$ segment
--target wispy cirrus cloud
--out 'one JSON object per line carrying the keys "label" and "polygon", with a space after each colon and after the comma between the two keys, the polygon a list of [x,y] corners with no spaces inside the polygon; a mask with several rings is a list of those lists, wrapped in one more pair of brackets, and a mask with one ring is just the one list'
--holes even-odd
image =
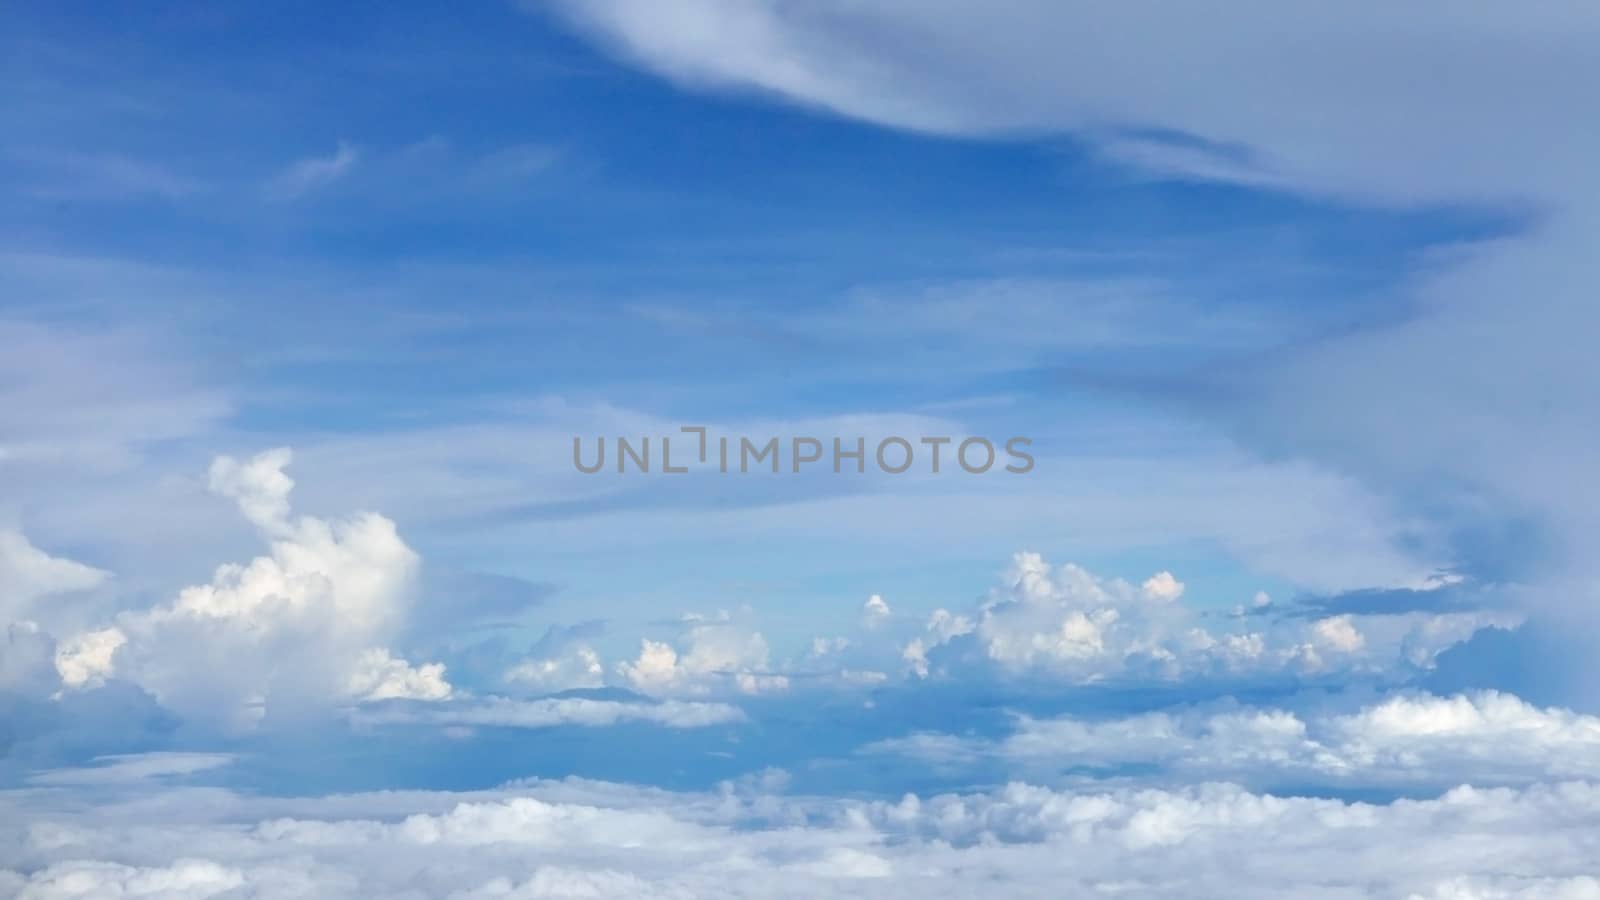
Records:
{"label": "wispy cirrus cloud", "polygon": [[26,778],[29,784],[40,786],[95,786],[126,785],[148,780],[172,777],[177,778],[222,768],[232,764],[236,758],[233,754],[168,751],[157,751],[138,754],[116,754],[97,757],[87,766],[46,770],[32,773]]}
{"label": "wispy cirrus cloud", "polygon": [[349,174],[356,165],[361,155],[357,147],[346,141],[340,140],[332,154],[324,157],[310,157],[297,161],[267,183],[268,195],[279,200],[294,200],[335,183]]}
{"label": "wispy cirrus cloud", "polygon": [[1067,135],[1141,170],[1375,208],[1455,207],[1499,210],[1510,224],[1506,238],[1414,265],[1414,282],[1389,313],[1364,324],[1144,383],[1135,392],[1211,420],[1260,453],[1316,461],[1410,504],[1463,534],[1498,519],[1536,530],[1556,564],[1512,575],[1542,580],[1532,605],[1583,634],[1566,655],[1580,669],[1594,662],[1578,645],[1598,639],[1587,619],[1588,549],[1600,535],[1600,501],[1586,486],[1600,384],[1587,360],[1597,320],[1589,298],[1600,280],[1587,239],[1600,212],[1600,184],[1589,161],[1600,152],[1594,133],[1571,124],[1594,104],[1582,87],[1600,76],[1595,59],[1579,49],[1600,35],[1600,23],[1578,4],[1557,4],[1532,14],[1509,8],[1463,10],[1445,1],[1369,10],[1327,7],[1308,15],[1260,0],[1244,0],[1205,13],[1023,0],[980,9],[947,4],[742,4],[705,0],[666,5],[616,0],[556,5],[576,27],[625,60],[699,91],[758,90],[769,97],[898,129],[994,140],[1037,135]]}
{"label": "wispy cirrus cloud", "polygon": [[673,728],[698,728],[745,721],[745,715],[736,707],[727,703],[677,700],[616,699],[604,697],[566,696],[526,699],[487,696],[479,698],[465,698],[444,705],[412,704],[362,707],[352,712],[351,721],[358,727],[417,725],[451,728],[474,727],[539,729],[566,726],[601,727],[638,722]]}

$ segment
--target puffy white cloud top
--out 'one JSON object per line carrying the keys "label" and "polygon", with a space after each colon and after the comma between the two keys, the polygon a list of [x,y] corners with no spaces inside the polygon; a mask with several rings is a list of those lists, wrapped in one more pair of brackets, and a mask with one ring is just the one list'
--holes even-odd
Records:
{"label": "puffy white cloud top", "polygon": [[384,647],[403,621],[420,561],[400,537],[392,520],[370,512],[342,520],[291,517],[288,498],[294,482],[282,471],[291,460],[290,450],[278,448],[242,462],[223,456],[210,466],[212,490],[232,499],[269,542],[270,552],[247,563],[220,565],[210,583],[184,588],[170,604],[119,613],[111,625],[64,640],[56,651],[56,668],[66,689],[94,688],[113,678],[139,685],[169,709],[187,717],[243,729],[271,712],[289,712],[353,701],[401,698],[440,700],[452,692],[439,663],[414,667]]}
{"label": "puffy white cloud top", "polygon": [[1192,708],[1094,720],[1018,716],[1013,733],[995,740],[930,733],[876,742],[870,751],[908,755],[938,767],[963,768],[994,760],[1021,771],[1051,773],[1070,767],[1101,771],[1113,778],[1129,767],[1170,780],[1231,779],[1276,786],[1288,782],[1366,787],[1407,785],[1524,784],[1545,779],[1600,778],[1600,718],[1557,708],[1538,708],[1514,696],[1492,691],[1443,698],[1424,694],[1395,694],[1353,712],[1297,713],[1286,709],[1235,707],[1212,712]]}
{"label": "puffy white cloud top", "polygon": [[740,693],[753,694],[787,690],[789,677],[769,671],[769,645],[760,633],[724,611],[710,617],[692,616],[685,619],[679,641],[682,651],[670,643],[644,639],[637,659],[617,664],[617,674],[627,686],[650,695],[703,694],[731,689]]}
{"label": "puffy white cloud top", "polygon": [[1462,787],[1433,798],[1380,805],[1264,795],[1227,785],[1072,792],[1016,783],[985,792],[870,801],[782,795],[782,777],[765,777],[697,794],[580,781],[533,782],[480,793],[389,792],[308,799],[276,799],[176,788],[125,797],[88,813],[58,794],[35,792],[0,796],[9,814],[0,827],[0,892],[34,900],[112,896],[328,898],[406,897],[531,898],[871,897],[875,898],[1127,896],[1187,898],[1584,898],[1597,896],[1595,835],[1600,833],[1600,788],[1585,782],[1491,791]]}
{"label": "puffy white cloud top", "polygon": [[[1273,673],[1315,676],[1333,673],[1371,673],[1429,667],[1437,653],[1465,639],[1486,625],[1514,621],[1514,617],[1486,612],[1422,613],[1355,616],[1345,614],[1306,619],[1281,618],[1265,623],[1239,614],[1221,622],[1182,602],[1184,587],[1170,572],[1160,572],[1138,586],[1121,579],[1100,577],[1073,563],[1053,567],[1039,553],[1017,553],[1001,582],[969,612],[934,611],[921,634],[906,645],[902,656],[916,675],[965,675],[977,670],[1044,676],[1081,684],[1119,680],[1174,680],[1206,676],[1247,677]],[[1258,612],[1271,604],[1258,599],[1251,604]]]}

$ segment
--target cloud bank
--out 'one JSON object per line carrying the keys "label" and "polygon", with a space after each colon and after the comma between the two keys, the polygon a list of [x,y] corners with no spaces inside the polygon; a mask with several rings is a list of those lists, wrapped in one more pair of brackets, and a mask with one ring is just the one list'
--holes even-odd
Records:
{"label": "cloud bank", "polygon": [[1488,790],[1460,787],[1433,798],[1380,805],[1264,795],[1221,783],[1166,790],[1061,791],[1016,782],[990,791],[870,801],[783,795],[781,777],[768,776],[702,793],[679,793],[595,782],[535,782],[469,795],[423,792],[273,800],[214,791],[125,798],[91,812],[75,810],[47,791],[0,796],[7,809],[0,889],[24,898],[167,896],[546,898],[611,897],[1050,897],[1124,893],[1147,897],[1230,897],[1583,898],[1596,893],[1593,836],[1600,827],[1600,790],[1582,783]]}

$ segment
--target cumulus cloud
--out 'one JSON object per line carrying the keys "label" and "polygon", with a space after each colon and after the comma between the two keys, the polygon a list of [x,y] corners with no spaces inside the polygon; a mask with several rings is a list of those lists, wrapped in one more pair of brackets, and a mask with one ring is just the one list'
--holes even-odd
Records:
{"label": "cumulus cloud", "polygon": [[93,688],[112,678],[127,680],[150,692],[165,707],[188,717],[247,728],[271,711],[290,711],[352,701],[398,697],[441,700],[451,694],[440,664],[416,666],[392,656],[384,646],[403,621],[419,560],[399,536],[393,522],[372,512],[341,520],[289,516],[288,496],[293,483],[282,470],[291,461],[291,452],[280,448],[241,462],[224,456],[212,465],[209,478],[214,491],[233,499],[269,542],[270,552],[247,563],[220,565],[211,582],[183,589],[173,601],[147,610],[122,611],[111,625],[64,640],[56,655],[56,667],[66,688]]}
{"label": "cumulus cloud", "polygon": [[1170,572],[1162,571],[1146,580],[1142,586],[1142,593],[1145,598],[1163,601],[1176,601],[1181,597],[1186,586],[1174,577]]}
{"label": "cumulus cloud", "polygon": [[877,628],[890,618],[891,612],[889,604],[879,595],[873,593],[863,604],[860,618],[862,627],[869,629]]}
{"label": "cumulus cloud", "polygon": [[263,452],[248,460],[242,462],[231,457],[219,457],[212,462],[208,472],[209,487],[214,494],[234,500],[245,517],[264,532],[276,534],[288,529],[290,510],[289,497],[295,483],[284,470],[292,461],[292,451],[288,448],[277,448]]}
{"label": "cumulus cloud", "polygon": [[1349,615],[1339,615],[1316,621],[1312,627],[1312,635],[1317,642],[1338,652],[1353,653],[1360,651],[1365,645],[1365,638],[1353,623],[1353,617]]}
{"label": "cumulus cloud", "polygon": [[[1001,674],[1042,674],[1081,684],[1120,680],[1172,680],[1195,677],[1254,677],[1272,674],[1321,675],[1337,672],[1399,672],[1431,666],[1434,656],[1483,627],[1515,618],[1482,612],[1434,614],[1416,612],[1356,617],[1345,614],[1311,621],[1289,618],[1246,628],[1238,617],[1212,624],[1198,610],[1182,605],[1183,584],[1168,572],[1160,572],[1137,587],[1122,579],[1100,577],[1074,564],[1052,566],[1037,553],[1017,553],[998,588],[991,590],[971,613],[933,612],[920,635],[904,646],[903,657],[915,675],[968,673],[985,668]],[[1258,598],[1252,607],[1259,612],[1269,605]]]}
{"label": "cumulus cloud", "polygon": [[911,637],[880,594],[867,597],[850,634],[813,637],[808,653],[775,661],[764,636],[751,624],[749,611],[685,616],[674,638],[642,638],[636,656],[608,666],[588,642],[551,630],[528,656],[502,671],[506,687],[541,693],[601,685],[611,683],[652,696],[689,696],[725,693],[761,694],[791,689],[797,677],[817,688],[882,684],[895,668],[919,678],[1043,678],[1075,684],[1118,682],[1178,682],[1190,678],[1287,680],[1355,673],[1406,678],[1428,668],[1436,655],[1490,624],[1515,624],[1515,616],[1485,611],[1425,612],[1306,618],[1299,612],[1266,618],[1271,601],[1261,594],[1250,602],[1254,620],[1222,616],[1184,601],[1185,584],[1166,570],[1137,583],[1097,575],[1075,565],[1052,566],[1037,553],[1018,553],[999,585],[969,611],[934,610],[919,633]]}
{"label": "cumulus cloud", "polygon": [[55,665],[63,685],[69,688],[91,688],[101,686],[114,670],[114,653],[127,643],[127,636],[119,628],[109,628],[82,634],[62,644],[55,652]]}
{"label": "cumulus cloud", "polygon": [[[760,779],[689,793],[583,781],[534,781],[476,793],[406,792],[279,800],[209,791],[210,804],[186,803],[182,788],[85,811],[69,794],[36,792],[3,798],[17,813],[0,826],[0,890],[27,898],[153,894],[178,897],[254,896],[647,897],[1058,897],[1112,893],[1175,898],[1582,896],[1593,876],[1589,837],[1600,824],[1600,789],[1583,783],[1491,790],[1460,787],[1438,797],[1379,805],[1257,794],[1232,785],[1068,792],[1018,782],[983,792],[875,800],[783,795],[780,780]],[[217,806],[230,810],[226,825],[214,821]]]}
{"label": "cumulus cloud", "polygon": [[[0,644],[0,691],[12,691],[29,696],[45,696],[60,686],[55,664],[62,651],[50,629],[77,619],[83,612],[64,602],[70,594],[88,591],[103,585],[112,577],[110,573],[78,562],[50,555],[36,546],[18,529],[0,529],[0,629],[4,629],[4,642]],[[78,684],[102,681],[117,643],[117,635],[89,635],[77,645],[67,649],[66,671]]]}
{"label": "cumulus cloud", "polygon": [[551,694],[569,690],[602,687],[606,684],[605,667],[598,652],[588,642],[603,629],[597,621],[567,627],[550,626],[538,642],[529,650],[528,655],[506,669],[500,677],[507,686],[534,693]]}
{"label": "cumulus cloud", "polygon": [[545,694],[574,689],[602,687],[605,682],[604,667],[597,652],[586,644],[577,644],[556,655],[527,659],[515,664],[504,673],[504,680]]}
{"label": "cumulus cloud", "polygon": [[1231,708],[1220,711],[1189,709],[1104,719],[1018,717],[1013,733],[997,740],[927,733],[875,743],[867,751],[912,756],[939,767],[970,767],[992,760],[1035,773],[1072,768],[1118,779],[1156,765],[1168,780],[1231,779],[1262,785],[1322,783],[1329,786],[1478,785],[1523,784],[1551,779],[1600,777],[1600,719],[1559,708],[1537,708],[1514,696],[1492,691],[1448,697],[1396,694],[1353,713],[1298,714],[1287,709]]}
{"label": "cumulus cloud", "polygon": [[445,679],[445,667],[437,662],[414,667],[405,660],[394,658],[386,648],[374,648],[362,652],[345,688],[346,695],[361,700],[372,701],[394,699],[406,699],[431,701],[449,699],[453,689]]}
{"label": "cumulus cloud", "polygon": [[748,695],[787,690],[789,677],[770,671],[768,644],[761,634],[724,612],[712,617],[690,616],[685,618],[677,645],[643,638],[638,658],[617,664],[617,674],[628,687],[651,695],[704,694],[731,689]]}

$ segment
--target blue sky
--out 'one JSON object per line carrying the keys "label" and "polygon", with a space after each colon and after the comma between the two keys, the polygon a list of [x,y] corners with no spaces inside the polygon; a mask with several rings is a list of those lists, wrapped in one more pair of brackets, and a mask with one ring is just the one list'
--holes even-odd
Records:
{"label": "blue sky", "polygon": [[[1385,896],[1586,897],[1600,886],[1556,826],[1530,830],[1497,861],[1447,854],[1412,869],[1328,857],[1297,872],[1272,863],[1340,816],[1371,822],[1373,847],[1419,837],[1472,784],[1509,824],[1548,803],[1575,830],[1594,822],[1593,578],[1595,396],[1592,128],[1594,14],[1577,3],[1520,11],[1423,3],[1401,9],[1289,11],[1250,0],[1199,13],[1019,1],[996,4],[600,0],[434,5],[12,5],[0,21],[0,613],[0,820],[0,894],[71,896],[150,888],[157,896],[378,896],[414,877],[420,896],[729,896],[729,874],[695,848],[728,840],[761,876],[738,887],[751,896],[927,896],[929,872],[994,879],[1007,896],[1039,896],[1079,850],[1083,892],[1122,886],[1162,896],[1163,874],[1250,841],[1266,848],[1253,890],[1349,897],[1354,866]],[[1028,436],[1038,465],[1029,473],[580,474],[571,441],[676,434],[685,424],[736,437]],[[1212,826],[1242,805],[1290,818],[1233,839]],[[369,856],[417,840],[428,830],[410,875],[373,869]],[[1246,896],[1221,865],[1188,873],[1203,895]],[[600,823],[566,844],[539,830],[544,819]],[[659,825],[660,859],[616,836]],[[1048,811],[1087,804],[1092,837]],[[1438,840],[1497,840],[1460,822]],[[329,841],[295,863],[303,827]],[[231,843],[221,824],[253,827],[250,849]]]}

